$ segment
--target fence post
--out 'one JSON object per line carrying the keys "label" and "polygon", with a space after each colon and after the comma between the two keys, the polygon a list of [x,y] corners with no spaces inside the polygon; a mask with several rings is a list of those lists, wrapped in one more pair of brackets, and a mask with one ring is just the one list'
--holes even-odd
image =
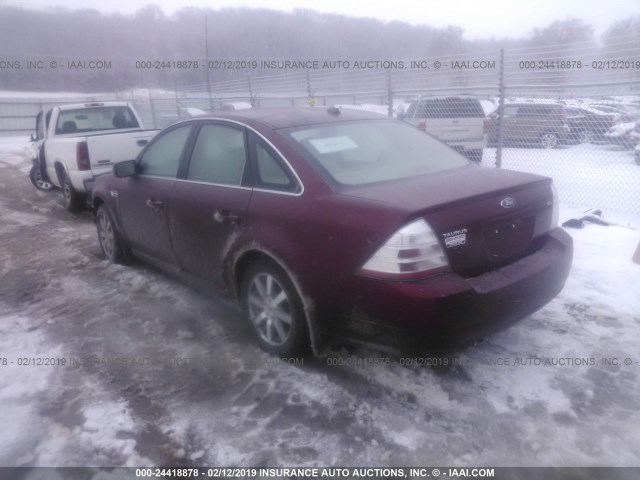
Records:
{"label": "fence post", "polygon": [[249,101],[252,108],[256,107],[253,94],[252,87],[251,76],[249,73],[247,76],[248,89],[249,93]]}
{"label": "fence post", "polygon": [[503,124],[504,110],[505,94],[504,69],[504,47],[500,51],[500,60],[499,83],[499,98],[497,126],[498,126],[497,146],[496,153],[496,168],[502,168],[502,154],[503,132]]}
{"label": "fence post", "polygon": [[182,118],[179,100],[177,90],[177,86],[174,80],[174,90],[176,106],[176,111],[178,119],[180,119]]}
{"label": "fence post", "polygon": [[316,102],[311,89],[311,83],[309,70],[306,70],[306,81],[307,85],[308,103],[311,106],[315,106]]}
{"label": "fence post", "polygon": [[387,71],[387,86],[388,108],[388,116],[393,117],[393,93],[392,88],[391,69],[390,69],[388,70]]}
{"label": "fence post", "polygon": [[212,96],[210,80],[209,58],[208,39],[208,26],[207,13],[205,10],[205,29],[204,33],[205,39],[205,48],[206,66],[205,64],[206,73],[207,89],[209,101],[209,110],[210,112],[214,110],[214,106]]}
{"label": "fence post", "polygon": [[153,128],[156,129],[158,128],[157,125],[155,109],[154,102],[151,91],[150,87],[148,88],[149,102],[152,116],[153,124]]}

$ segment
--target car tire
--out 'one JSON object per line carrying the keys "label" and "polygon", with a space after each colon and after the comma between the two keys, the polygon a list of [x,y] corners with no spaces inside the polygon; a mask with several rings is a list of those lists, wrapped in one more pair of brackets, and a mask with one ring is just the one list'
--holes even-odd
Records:
{"label": "car tire", "polygon": [[35,164],[33,164],[30,171],[29,176],[30,180],[36,189],[43,191],[51,191],[53,188],[53,184],[48,181],[43,179],[42,176],[41,170],[39,166]]}
{"label": "car tire", "polygon": [[103,204],[97,208],[95,219],[99,243],[103,253],[110,262],[118,264],[125,264],[129,263],[130,256],[126,244],[119,234],[116,228],[113,220],[106,206]]}
{"label": "car tire", "polygon": [[244,314],[251,327],[257,342],[262,349],[269,353],[283,357],[294,357],[303,355],[308,352],[309,342],[308,329],[304,309],[298,293],[286,273],[272,262],[261,260],[249,266],[242,277],[241,288],[241,301]]}
{"label": "car tire", "polygon": [[552,149],[557,148],[558,144],[558,137],[556,133],[552,132],[546,132],[541,135],[540,140],[541,147],[547,149]]}
{"label": "car tire", "polygon": [[579,132],[579,139],[580,143],[590,143],[592,142],[594,137],[594,133],[590,130],[589,129],[585,129]]}
{"label": "car tire", "polygon": [[83,210],[86,204],[86,195],[75,190],[68,176],[65,172],[61,172],[61,179],[64,207],[70,212],[77,213]]}

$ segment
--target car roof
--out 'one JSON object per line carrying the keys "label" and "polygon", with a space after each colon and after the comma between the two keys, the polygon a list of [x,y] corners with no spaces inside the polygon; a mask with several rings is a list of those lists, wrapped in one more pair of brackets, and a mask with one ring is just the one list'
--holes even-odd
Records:
{"label": "car roof", "polygon": [[563,104],[555,102],[505,102],[504,106],[534,106],[545,107],[549,106],[554,107],[566,107]]}
{"label": "car roof", "polygon": [[124,101],[108,101],[104,102],[91,102],[71,104],[64,104],[57,107],[61,110],[68,110],[88,108],[99,107],[116,107],[129,106],[129,103]]}
{"label": "car roof", "polygon": [[289,108],[262,108],[246,110],[216,112],[191,118],[190,120],[215,119],[231,120],[247,124],[254,124],[258,123],[269,127],[273,129],[277,129],[345,121],[364,120],[382,120],[392,118],[382,114],[361,110],[346,109],[342,110],[334,107],[291,107]]}

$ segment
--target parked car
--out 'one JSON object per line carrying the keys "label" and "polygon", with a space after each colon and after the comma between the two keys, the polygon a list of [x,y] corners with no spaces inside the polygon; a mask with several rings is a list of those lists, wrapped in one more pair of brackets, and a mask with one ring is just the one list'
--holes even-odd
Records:
{"label": "parked car", "polygon": [[636,145],[640,143],[640,121],[636,122],[620,123],[610,128],[608,132],[605,133],[605,140],[612,144],[619,145],[626,149],[633,149]]}
{"label": "parked car", "polygon": [[590,107],[606,112],[617,115],[619,121],[624,123],[633,122],[639,119],[640,115],[637,108],[633,106],[629,106],[621,104],[595,104]]}
{"label": "parked car", "polygon": [[615,124],[617,120],[615,115],[606,113],[587,107],[566,107],[567,119],[571,135],[578,141],[582,143],[587,143],[594,141],[602,140],[606,132]]}
{"label": "parked car", "polygon": [[483,131],[485,114],[479,100],[475,98],[458,97],[435,98],[431,97],[421,97],[410,105],[407,111],[400,118],[441,140],[464,155],[470,160],[478,163],[482,160],[483,150],[486,146],[486,141]]}
{"label": "parked car", "polygon": [[[564,105],[555,103],[511,103],[504,106],[503,142],[510,145],[521,144],[550,149],[555,148],[562,144],[572,143],[569,126],[567,122],[567,113]],[[498,141],[498,115],[497,111],[488,116],[485,126],[489,145],[496,145]]]}
{"label": "parked car", "polygon": [[164,130],[133,160],[115,164],[113,173],[96,178],[93,199],[99,242],[107,259],[124,263],[133,255],[191,279],[204,280],[239,299],[260,347],[277,355],[298,355],[311,342],[316,352],[328,333],[388,343],[440,348],[448,344],[468,342],[511,323],[545,305],[562,289],[572,262],[572,240],[558,225],[558,206],[550,178],[519,172],[478,167],[444,144],[405,123],[376,113],[332,108],[302,108],[229,112],[182,121]]}
{"label": "parked car", "polygon": [[72,212],[77,212],[85,207],[88,191],[95,175],[110,171],[114,163],[134,158],[144,146],[159,130],[144,130],[140,118],[133,107],[128,102],[96,102],[81,104],[61,105],[39,113],[36,118],[36,133],[32,137],[32,146],[36,156],[29,176],[36,187],[44,190],[57,187],[62,189],[65,207]]}

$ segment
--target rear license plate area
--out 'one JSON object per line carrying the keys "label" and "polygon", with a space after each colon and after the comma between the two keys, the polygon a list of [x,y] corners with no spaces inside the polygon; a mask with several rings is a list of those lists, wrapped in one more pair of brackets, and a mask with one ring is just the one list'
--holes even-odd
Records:
{"label": "rear license plate area", "polygon": [[484,229],[483,235],[488,255],[491,261],[496,262],[505,261],[526,253],[530,248],[534,227],[534,216],[529,218],[506,221],[498,223]]}

